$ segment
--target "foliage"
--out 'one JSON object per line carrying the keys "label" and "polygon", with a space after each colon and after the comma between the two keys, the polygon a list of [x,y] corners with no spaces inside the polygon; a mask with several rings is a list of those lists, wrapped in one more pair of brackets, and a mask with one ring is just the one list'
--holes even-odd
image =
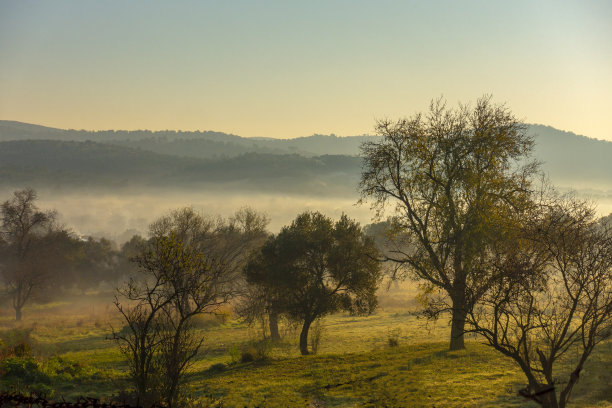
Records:
{"label": "foliage", "polygon": [[311,325],[316,319],[339,310],[346,310],[356,314],[372,313],[377,301],[375,292],[380,278],[380,267],[377,259],[378,253],[372,240],[364,236],[359,225],[344,215],[336,223],[318,212],[311,213],[306,212],[299,215],[289,227],[284,227],[277,236],[269,238],[259,252],[254,255],[244,269],[245,276],[249,283],[260,287],[273,305],[272,309],[285,315],[292,320],[303,323],[300,338],[300,349],[302,354],[308,354],[308,333]]}
{"label": "foliage", "polygon": [[0,358],[11,356],[23,357],[31,355],[32,348],[35,342],[31,335],[33,328],[23,328],[16,328],[7,330],[0,332]]}
{"label": "foliage", "polygon": [[526,133],[526,127],[517,120],[506,107],[493,105],[488,97],[480,98],[474,107],[462,106],[455,110],[447,108],[442,100],[432,101],[429,112],[394,122],[387,120],[380,121],[376,128],[382,140],[364,143],[362,147],[363,167],[360,186],[363,200],[370,199],[380,218],[391,207],[394,211],[392,220],[393,252],[385,258],[395,261],[413,276],[426,281],[445,291],[450,302],[437,303],[433,314],[447,309],[452,311],[451,350],[464,348],[464,327],[466,314],[487,289],[489,280],[488,271],[482,268],[480,260],[485,255],[491,228],[503,214],[506,206],[522,206],[525,193],[530,188],[530,177],[538,167],[533,163],[521,166],[521,162],[532,151],[533,141]]}

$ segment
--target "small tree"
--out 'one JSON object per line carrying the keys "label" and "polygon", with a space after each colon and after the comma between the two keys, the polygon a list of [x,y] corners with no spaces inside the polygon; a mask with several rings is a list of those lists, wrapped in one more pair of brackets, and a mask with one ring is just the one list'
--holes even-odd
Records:
{"label": "small tree", "polygon": [[140,248],[133,260],[138,266],[141,276],[131,279],[127,286],[117,291],[123,302],[117,298],[115,304],[127,323],[127,329],[113,334],[128,358],[140,402],[152,403],[160,396],[170,408],[178,406],[181,386],[186,371],[202,344],[203,338],[196,335],[193,329],[192,318],[201,313],[213,313],[236,293],[236,270],[242,267],[242,249],[247,248],[252,236],[239,227],[243,223],[204,217],[189,208],[184,208],[159,219],[150,226],[151,239]]}
{"label": "small tree", "polygon": [[344,215],[335,223],[320,213],[305,212],[297,217],[289,227],[284,227],[277,236],[269,238],[259,252],[249,261],[244,270],[247,281],[262,288],[273,301],[275,310],[280,311],[291,319],[301,322],[300,350],[303,355],[309,354],[308,345],[308,334],[311,325],[316,319],[339,310],[347,310],[353,313],[370,313],[375,308],[377,301],[375,292],[380,279],[380,266],[377,260],[378,252],[372,240],[364,236],[359,225]]}
{"label": "small tree", "polygon": [[463,106],[455,110],[447,109],[443,101],[432,102],[427,115],[418,114],[409,119],[393,122],[386,120],[378,122],[376,129],[382,140],[362,144],[363,168],[361,179],[362,200],[372,199],[379,218],[391,205],[395,212],[392,219],[396,240],[395,250],[387,259],[398,263],[414,277],[424,280],[433,288],[438,288],[447,294],[449,302],[437,305],[435,312],[450,310],[452,314],[450,350],[464,348],[464,331],[466,315],[486,289],[489,281],[488,271],[481,267],[480,258],[486,253],[488,230],[504,206],[520,206],[530,182],[530,177],[538,167],[534,164],[519,165],[532,150],[533,140],[526,133],[526,128],[503,106],[493,106],[487,96],[478,100],[474,108]]}
{"label": "small tree", "polygon": [[0,265],[0,269],[7,292],[12,299],[12,303],[17,321],[22,319],[22,309],[36,291],[48,283],[50,272],[49,264],[54,254],[52,239],[48,239],[54,232],[55,213],[40,211],[36,205],[37,193],[32,189],[26,189],[14,192],[13,198],[4,202],[0,208],[0,213],[2,220],[0,234],[4,243],[1,247],[3,251],[3,260]]}
{"label": "small tree", "polygon": [[279,302],[274,298],[274,294],[263,287],[258,285],[253,284],[247,286],[242,292],[241,300],[234,309],[241,318],[250,325],[257,323],[261,324],[264,339],[267,339],[268,332],[270,340],[278,343],[281,339],[279,328],[279,320],[281,320],[282,313]]}
{"label": "small tree", "polygon": [[[512,359],[520,366],[528,381],[528,388],[521,393],[535,399],[547,408],[565,407],[586,361],[596,346],[612,335],[612,228],[594,220],[594,212],[584,204],[571,200],[567,200],[536,207],[531,216],[523,215],[523,226],[498,236],[495,245],[490,247],[494,255],[490,258],[490,267],[498,272],[498,277],[476,307],[469,312],[468,321],[473,331],[483,336],[489,345]],[[561,381],[563,375],[568,382]]]}

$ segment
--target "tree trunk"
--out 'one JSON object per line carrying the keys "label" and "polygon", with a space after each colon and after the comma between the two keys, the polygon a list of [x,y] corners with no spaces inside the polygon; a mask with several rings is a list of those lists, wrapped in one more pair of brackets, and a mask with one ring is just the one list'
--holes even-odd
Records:
{"label": "tree trunk", "polygon": [[21,306],[19,307],[15,307],[15,316],[16,316],[15,320],[17,321],[21,321],[22,317],[22,308]]}
{"label": "tree trunk", "polygon": [[278,313],[274,312],[270,312],[269,317],[269,326],[271,339],[273,342],[277,342],[281,339],[279,331],[278,322]]}
{"label": "tree trunk", "polygon": [[464,339],[466,316],[466,308],[465,293],[458,293],[452,297],[453,304],[452,307],[452,322],[451,327],[450,350],[458,350],[465,349]]}
{"label": "tree trunk", "polygon": [[540,401],[543,408],[559,408],[558,402],[556,397],[556,393],[553,388],[553,390],[551,391],[546,393],[539,396]]}
{"label": "tree trunk", "polygon": [[300,335],[300,350],[302,355],[307,355],[309,354],[308,347],[308,333],[310,326],[312,322],[308,320],[305,320]]}

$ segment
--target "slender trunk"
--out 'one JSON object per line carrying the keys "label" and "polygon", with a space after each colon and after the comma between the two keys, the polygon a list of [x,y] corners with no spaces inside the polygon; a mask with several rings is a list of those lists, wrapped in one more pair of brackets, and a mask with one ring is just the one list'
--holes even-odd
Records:
{"label": "slender trunk", "polygon": [[273,342],[277,342],[281,340],[280,336],[278,324],[278,313],[274,312],[270,312],[269,317],[269,327],[270,331],[271,339]]}
{"label": "slender trunk", "polygon": [[458,350],[465,349],[464,339],[466,316],[467,313],[466,308],[465,291],[457,291],[452,298],[453,303],[452,308],[452,322],[451,327],[450,350]]}
{"label": "slender trunk", "polygon": [[17,321],[21,321],[22,317],[22,308],[20,305],[19,307],[15,306],[15,320]]}
{"label": "slender trunk", "polygon": [[305,320],[300,335],[300,350],[302,355],[307,355],[309,354],[308,347],[308,332],[312,321],[309,320]]}

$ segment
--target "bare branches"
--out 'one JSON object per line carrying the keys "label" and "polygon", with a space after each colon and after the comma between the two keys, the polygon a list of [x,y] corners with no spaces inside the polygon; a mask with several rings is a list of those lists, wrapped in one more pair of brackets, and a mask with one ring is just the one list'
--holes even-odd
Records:
{"label": "bare branches", "polygon": [[537,164],[521,165],[522,160],[531,152],[533,141],[526,133],[526,129],[504,105],[492,105],[490,97],[486,96],[477,101],[475,107],[463,106],[450,110],[442,99],[432,101],[427,115],[419,114],[394,122],[388,120],[380,121],[375,128],[382,137],[381,141],[362,144],[363,167],[361,181],[362,202],[371,199],[371,205],[380,218],[386,209],[393,209],[393,221],[398,232],[411,237],[409,247],[404,249],[397,245],[398,250],[389,258],[404,265],[417,277],[432,283],[446,291],[451,299],[454,323],[452,348],[463,348],[463,315],[484,293],[489,282],[487,271],[480,267],[480,259],[485,256],[491,227],[502,219],[507,208],[519,208],[525,205],[525,196],[530,190],[530,179],[537,169]]}
{"label": "bare branches", "polygon": [[[491,246],[493,253],[491,265],[499,271],[498,278],[483,297],[479,305],[469,313],[468,320],[474,331],[481,334],[492,347],[512,358],[520,365],[528,380],[530,389],[534,391],[543,386],[555,386],[560,375],[566,375],[568,380],[565,386],[559,388],[560,394],[551,393],[542,401],[546,407],[564,407],[587,359],[596,345],[612,335],[612,231],[595,220],[593,210],[583,203],[566,197],[553,196],[547,203],[533,208],[531,214],[518,230],[499,239],[496,246]],[[557,365],[573,363],[571,372],[558,372]],[[570,356],[579,358],[572,362]]]}
{"label": "bare branches", "polygon": [[242,265],[243,252],[248,245],[265,227],[265,219],[247,210],[238,214],[244,217],[228,224],[219,219],[206,218],[196,213],[190,208],[184,208],[159,219],[149,227],[152,237],[132,260],[138,265],[141,275],[138,279],[132,279],[122,288],[118,289],[118,294],[123,300],[116,298],[115,305],[128,325],[121,331],[113,334],[129,361],[140,402],[155,402],[162,397],[169,407],[178,406],[180,386],[186,370],[205,340],[193,331],[192,318],[198,314],[214,312],[237,292],[236,276]]}

